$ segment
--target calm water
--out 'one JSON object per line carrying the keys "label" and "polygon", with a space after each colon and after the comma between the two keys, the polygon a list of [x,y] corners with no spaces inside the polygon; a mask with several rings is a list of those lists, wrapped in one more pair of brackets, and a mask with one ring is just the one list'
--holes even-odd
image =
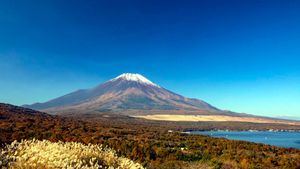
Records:
{"label": "calm water", "polygon": [[278,146],[283,147],[291,147],[300,149],[300,132],[279,132],[259,131],[252,132],[248,131],[192,131],[191,134],[196,134],[209,135],[213,137],[222,137],[234,140],[241,140],[259,143],[261,143]]}

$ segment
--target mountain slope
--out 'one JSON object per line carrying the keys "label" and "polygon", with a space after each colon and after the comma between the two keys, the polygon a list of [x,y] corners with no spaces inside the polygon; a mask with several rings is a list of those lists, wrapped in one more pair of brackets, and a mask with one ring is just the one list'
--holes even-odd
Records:
{"label": "mountain slope", "polygon": [[51,112],[81,111],[91,112],[104,111],[113,111],[136,110],[175,110],[198,111],[213,111],[211,112],[219,111],[218,109],[201,100],[187,98],[178,94],[174,93],[155,84],[141,75],[126,73],[97,86],[94,88],[76,91],[58,98],[49,101],[44,103],[38,103],[30,105],[25,105],[24,107]]}

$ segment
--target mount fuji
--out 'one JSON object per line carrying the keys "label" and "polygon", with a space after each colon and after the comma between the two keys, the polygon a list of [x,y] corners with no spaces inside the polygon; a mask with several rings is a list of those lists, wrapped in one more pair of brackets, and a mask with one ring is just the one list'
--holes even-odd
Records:
{"label": "mount fuji", "polygon": [[74,112],[88,113],[89,112],[142,112],[159,112],[163,111],[184,112],[196,112],[200,113],[209,112],[224,112],[203,101],[198,99],[193,99],[185,97],[170,91],[152,82],[140,74],[125,73],[93,88],[76,91],[43,103],[37,103],[30,105],[25,105],[22,107],[32,108],[30,109],[40,110],[51,113]]}

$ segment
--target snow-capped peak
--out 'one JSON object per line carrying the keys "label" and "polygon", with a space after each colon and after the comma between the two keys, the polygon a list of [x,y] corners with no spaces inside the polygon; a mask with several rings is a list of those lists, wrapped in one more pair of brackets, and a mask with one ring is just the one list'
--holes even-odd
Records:
{"label": "snow-capped peak", "polygon": [[121,79],[129,81],[135,81],[141,83],[142,83],[158,87],[160,87],[143,76],[139,74],[133,73],[124,73],[115,78],[110,81],[113,81],[119,79]]}

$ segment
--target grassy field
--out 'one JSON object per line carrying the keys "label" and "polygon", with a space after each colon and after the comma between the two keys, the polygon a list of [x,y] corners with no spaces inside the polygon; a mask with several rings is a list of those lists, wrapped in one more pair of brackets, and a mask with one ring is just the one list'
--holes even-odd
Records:
{"label": "grassy field", "polygon": [[260,123],[266,123],[283,124],[296,125],[300,125],[300,122],[275,119],[262,118],[256,117],[238,117],[234,116],[218,115],[181,115],[161,114],[157,114],[155,115],[149,115],[133,116],[133,117],[145,119],[150,120],[169,121],[177,121],[196,122],[206,122],[210,121],[215,122],[241,122]]}

